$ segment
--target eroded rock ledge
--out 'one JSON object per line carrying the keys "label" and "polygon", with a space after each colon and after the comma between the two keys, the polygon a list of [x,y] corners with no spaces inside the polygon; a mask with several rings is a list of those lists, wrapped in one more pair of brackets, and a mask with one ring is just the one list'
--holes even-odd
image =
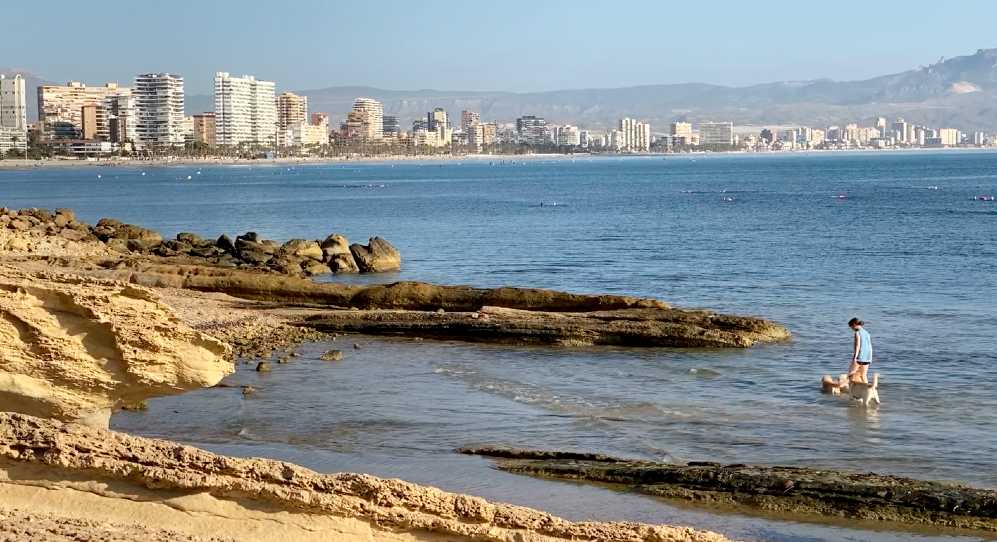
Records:
{"label": "eroded rock ledge", "polygon": [[773,467],[703,462],[676,464],[620,459],[597,454],[485,447],[458,449],[459,453],[497,458],[499,469],[514,473],[543,477],[620,484],[631,490],[651,495],[709,504],[732,505],[762,511],[774,511],[808,515],[839,517],[984,530],[997,532],[997,491],[901,477],[794,467]]}
{"label": "eroded rock ledge", "polygon": [[151,290],[123,283],[54,273],[28,274],[0,264],[0,409],[65,420],[73,420],[106,427],[111,411],[154,396],[174,394],[215,384],[235,369],[229,359],[231,348],[221,341],[185,326]]}
{"label": "eroded rock ledge", "polygon": [[564,345],[568,346],[611,345],[647,347],[746,347],[789,339],[790,334],[784,327],[760,318],[717,314],[711,311],[675,309],[655,299],[612,295],[584,295],[530,288],[497,288],[489,289],[410,282],[366,286],[320,283],[298,278],[199,266],[115,262],[109,276],[141,285],[173,287],[220,293],[274,303],[308,305],[316,310],[299,324],[323,332],[353,332],[500,343]]}
{"label": "eroded rock ledge", "polygon": [[[296,514],[315,514],[353,519],[370,524],[376,533],[411,533],[415,539],[514,542],[576,541],[723,542],[728,539],[718,534],[686,528],[629,523],[574,523],[531,509],[488,502],[480,498],[450,493],[397,480],[387,480],[361,474],[340,474],[322,475],[293,464],[263,459],[239,459],[213,454],[193,447],[10,413],[0,413],[0,484],[43,485],[47,482],[33,478],[24,466],[40,465],[63,480],[74,480],[73,488],[123,499],[136,493],[129,486],[151,489],[175,502],[186,495],[206,495],[224,501],[250,501],[257,510],[278,510]],[[385,540],[389,537],[374,535],[343,540]],[[211,514],[210,509],[203,509],[197,515]]]}

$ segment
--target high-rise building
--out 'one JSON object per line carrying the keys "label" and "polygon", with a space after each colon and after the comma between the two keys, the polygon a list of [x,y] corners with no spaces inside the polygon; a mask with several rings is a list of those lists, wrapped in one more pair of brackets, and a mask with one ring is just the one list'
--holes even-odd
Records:
{"label": "high-rise building", "polygon": [[629,152],[647,152],[650,147],[650,127],[649,123],[639,121],[629,118],[624,118],[619,121],[619,130],[622,134],[621,146],[618,149]]}
{"label": "high-rise building", "polygon": [[540,145],[551,143],[550,131],[544,118],[531,115],[519,117],[516,121],[516,131],[521,142],[530,145]]}
{"label": "high-rise building", "polygon": [[401,134],[400,123],[397,116],[388,116],[386,115],[382,117],[382,135],[385,137],[397,137]]}
{"label": "high-rise building", "polygon": [[428,130],[436,132],[439,144],[441,146],[450,144],[452,140],[452,131],[446,110],[438,107],[427,114],[427,122]]}
{"label": "high-rise building", "polygon": [[558,133],[557,144],[561,146],[577,147],[581,144],[580,137],[580,132],[577,126],[569,125],[560,126]]}
{"label": "high-rise building", "polygon": [[939,144],[943,146],[957,146],[960,142],[960,134],[959,130],[951,128],[942,128],[938,130],[937,140],[939,140]]}
{"label": "high-rise building", "polygon": [[461,112],[461,129],[465,134],[469,133],[470,127],[471,127],[480,123],[480,114],[474,111],[465,110]]}
{"label": "high-rise building", "polygon": [[201,143],[213,146],[217,144],[216,133],[216,118],[214,112],[206,112],[193,115],[194,129],[194,142]]}
{"label": "high-rise building", "polygon": [[18,74],[8,78],[0,73],[0,155],[13,151],[23,151],[27,150],[28,129],[26,115],[26,102],[25,83],[23,77]]}
{"label": "high-rise building", "polygon": [[108,139],[110,130],[108,123],[107,101],[113,97],[131,95],[131,89],[119,86],[115,83],[109,83],[99,87],[88,87],[80,82],[72,81],[64,85],[43,85],[38,87],[37,97],[38,101],[39,124],[43,140],[50,141],[56,139],[77,139],[83,137],[83,107],[89,105],[95,105],[96,123],[94,138]]}
{"label": "high-rise building", "polygon": [[27,131],[27,126],[25,80],[19,73],[9,78],[0,73],[0,127]]}
{"label": "high-rise building", "polygon": [[105,100],[104,107],[108,128],[108,135],[107,139],[111,142],[120,144],[134,140],[136,131],[136,117],[135,100],[130,91],[129,92],[108,96]]}
{"label": "high-rise building", "polygon": [[672,137],[673,144],[686,145],[690,145],[692,141],[692,136],[693,132],[691,123],[685,122],[672,122],[670,129],[670,134]]}
{"label": "high-rise building", "polygon": [[330,123],[329,115],[325,113],[312,113],[310,116],[310,123],[313,125],[324,125],[328,127]]}
{"label": "high-rise building", "polygon": [[85,140],[92,140],[97,138],[97,113],[98,105],[93,103],[84,105],[81,109],[81,138]]}
{"label": "high-rise building", "polygon": [[134,140],[139,146],[148,147],[179,146],[184,145],[184,81],[182,76],[166,73],[149,73],[136,76],[132,94],[135,99],[136,123],[136,135]]}
{"label": "high-rise building", "polygon": [[291,127],[307,122],[308,118],[308,112],[307,97],[298,95],[290,92],[284,92],[277,97],[277,127],[280,132],[284,132]]}
{"label": "high-rise building", "polygon": [[[257,80],[254,76],[233,77],[228,72],[217,72],[215,76],[215,106],[216,142],[220,145],[237,145],[245,143],[261,145],[272,145],[276,143],[277,131],[277,102],[275,96],[275,83],[268,81]],[[305,120],[302,113],[301,121]]]}
{"label": "high-rise building", "polygon": [[700,143],[705,146],[730,146],[734,144],[733,122],[707,122],[699,124],[700,130]]}
{"label": "high-rise building", "polygon": [[354,120],[359,120],[362,124],[362,128],[359,136],[366,141],[378,141],[383,139],[383,104],[376,100],[364,97],[359,97],[354,101],[352,112],[357,114]]}

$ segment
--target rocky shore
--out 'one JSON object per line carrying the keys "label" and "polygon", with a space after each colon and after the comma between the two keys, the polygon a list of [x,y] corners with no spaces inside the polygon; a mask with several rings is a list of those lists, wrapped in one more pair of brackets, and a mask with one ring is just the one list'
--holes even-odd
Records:
{"label": "rocky shore", "polygon": [[370,238],[368,245],[352,244],[342,235],[334,233],[321,240],[292,239],[282,244],[261,238],[255,231],[236,236],[234,241],[225,234],[214,240],[207,240],[194,233],[178,233],[174,239],[165,239],[157,232],[140,226],[123,223],[115,219],[103,218],[93,225],[77,220],[72,210],[58,209],[52,212],[45,209],[30,209],[12,210],[0,207],[0,248],[9,252],[50,256],[103,256],[107,258],[128,258],[157,257],[167,260],[178,259],[215,267],[268,270],[290,276],[313,276],[334,273],[360,273],[398,271],[401,267],[401,255],[391,244],[379,237]]}
{"label": "rocky shore", "polygon": [[997,532],[997,491],[872,473],[853,473],[820,469],[697,462],[674,464],[621,459],[598,454],[485,447],[459,449],[459,453],[496,458],[500,470],[539,477],[619,485],[630,491],[703,504],[726,505],[762,512],[783,512],[803,516],[849,518],[992,531]]}
{"label": "rocky shore", "polygon": [[[488,502],[480,498],[450,493],[401,481],[347,473],[323,475],[292,464],[270,460],[225,457],[167,441],[148,439],[18,414],[0,413],[0,517],[27,518],[29,524],[0,523],[0,536],[5,540],[35,540],[40,531],[46,540],[60,539],[49,535],[63,533],[63,539],[138,540],[222,540],[453,541],[535,542],[578,541],[722,542],[728,539],[720,535],[686,528],[628,523],[576,523],[526,508]],[[85,535],[74,539],[72,533]]]}

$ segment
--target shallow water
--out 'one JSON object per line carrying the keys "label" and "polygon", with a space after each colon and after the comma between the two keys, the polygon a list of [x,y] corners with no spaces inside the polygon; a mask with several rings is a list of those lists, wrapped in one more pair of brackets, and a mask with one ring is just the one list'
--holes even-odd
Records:
{"label": "shallow water", "polygon": [[[742,351],[512,348],[450,343],[367,339],[339,365],[315,360],[327,345],[306,345],[303,357],[266,375],[240,371],[232,381],[260,383],[263,392],[245,401],[236,390],[209,390],[153,402],[148,413],[116,415],[115,428],[198,443],[219,451],[285,458],[325,471],[363,470],[539,507],[576,518],[682,521],[755,540],[906,540],[910,536],[851,531],[680,510],[643,497],[508,475],[493,470],[485,459],[457,457],[450,450],[469,443],[576,449],[663,460],[707,460],[842,467],[997,487],[997,341],[996,204],[970,200],[976,194],[997,193],[997,153],[947,153],[686,157],[437,164],[345,164],[332,166],[172,168],[115,168],[0,172],[0,206],[74,207],[83,219],[112,216],[173,233],[186,230],[213,236],[255,229],[267,238],[320,238],[335,230],[357,240],[379,233],[401,249],[406,267],[401,274],[353,280],[423,280],[480,285],[516,285],[654,296],[680,305],[762,315],[784,323],[794,332],[794,342]],[[884,406],[870,413],[817,393],[818,376],[846,368],[851,337],[844,323],[855,314],[865,319],[874,338]]]}

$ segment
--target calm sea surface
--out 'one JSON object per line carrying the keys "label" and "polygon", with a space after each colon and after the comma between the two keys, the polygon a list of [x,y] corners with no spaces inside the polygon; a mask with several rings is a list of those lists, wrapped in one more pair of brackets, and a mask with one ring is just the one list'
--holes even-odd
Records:
{"label": "calm sea surface", "polygon": [[[452,449],[471,443],[573,449],[669,461],[698,460],[834,467],[997,486],[997,203],[971,200],[977,194],[997,194],[997,153],[949,152],[641,158],[283,166],[58,168],[0,172],[0,206],[71,207],[88,222],[107,215],[171,234],[189,230],[209,237],[253,230],[270,239],[319,238],[336,231],[362,242],[374,234],[388,238],[404,255],[404,272],[353,281],[419,280],[487,286],[509,285],[653,296],[677,305],[759,315],[785,323],[795,335],[790,344],[731,351],[520,348],[360,337],[347,340],[364,344],[338,364],[317,361],[329,344],[304,345],[297,360],[262,376],[243,367],[228,380],[261,387],[259,394],[244,400],[236,389],[213,389],[152,401],[146,413],[119,413],[111,423],[116,429],[191,442],[220,452],[288,459],[322,471],[361,470],[549,510],[568,517],[687,523],[746,539],[795,541],[943,539],[929,534],[874,532],[857,525],[820,526],[678,508],[648,498],[597,488],[513,476],[496,471],[483,459],[454,455]],[[846,321],[854,315],[865,319],[878,353],[872,370],[882,373],[882,408],[869,413],[818,392],[818,378],[846,369],[852,343]]]}

